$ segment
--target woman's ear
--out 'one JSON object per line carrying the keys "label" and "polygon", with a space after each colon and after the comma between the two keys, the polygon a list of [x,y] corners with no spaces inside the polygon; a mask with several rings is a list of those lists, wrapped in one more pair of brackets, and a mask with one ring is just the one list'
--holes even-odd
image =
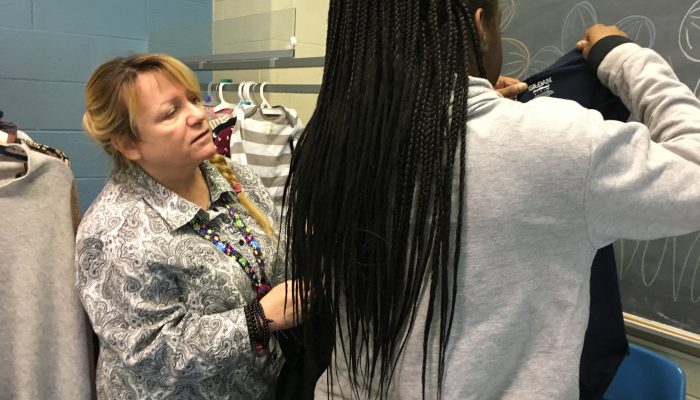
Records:
{"label": "woman's ear", "polygon": [[483,8],[478,8],[475,12],[473,17],[476,33],[478,37],[480,48],[479,50],[483,53],[487,52],[489,47],[486,26],[485,28],[484,12]]}
{"label": "woman's ear", "polygon": [[141,155],[139,150],[135,143],[134,139],[130,137],[124,136],[113,136],[111,139],[111,145],[123,156],[129,160],[136,161],[140,159]]}

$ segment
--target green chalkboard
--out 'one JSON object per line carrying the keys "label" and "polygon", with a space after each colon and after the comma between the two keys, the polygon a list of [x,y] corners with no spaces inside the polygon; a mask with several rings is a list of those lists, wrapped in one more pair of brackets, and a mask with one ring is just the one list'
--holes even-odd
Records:
{"label": "green chalkboard", "polygon": [[[700,0],[642,1],[637,0],[595,1],[537,0],[533,1],[501,0],[504,62],[503,74],[523,79],[542,70],[573,48],[587,27],[595,23],[616,24],[641,45],[655,49],[671,64],[679,78],[700,97]],[[615,244],[623,307],[626,312],[695,333],[700,335],[700,232],[683,236],[643,242],[621,241]]]}

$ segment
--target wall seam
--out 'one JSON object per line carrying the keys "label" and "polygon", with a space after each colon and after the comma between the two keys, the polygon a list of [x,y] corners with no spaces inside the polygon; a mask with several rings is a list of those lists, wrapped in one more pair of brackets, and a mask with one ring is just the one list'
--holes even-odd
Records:
{"label": "wall seam", "polygon": [[31,26],[33,30],[36,26],[35,17],[35,0],[31,0],[30,7],[30,16]]}
{"label": "wall seam", "polygon": [[83,37],[99,38],[104,39],[112,39],[127,40],[139,42],[144,42],[144,39],[140,38],[129,37],[123,36],[115,36],[105,35],[93,33],[84,33],[70,32],[58,31],[44,30],[32,28],[5,27],[4,27],[0,25],[0,31],[4,30],[19,31],[53,34],[60,34],[72,36]]}

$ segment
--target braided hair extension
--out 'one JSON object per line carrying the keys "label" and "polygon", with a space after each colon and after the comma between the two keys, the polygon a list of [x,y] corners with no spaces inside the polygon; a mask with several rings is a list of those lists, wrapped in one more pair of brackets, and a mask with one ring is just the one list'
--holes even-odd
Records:
{"label": "braided hair extension", "polygon": [[[388,397],[394,369],[413,329],[421,291],[429,292],[430,299],[424,328],[422,381],[424,398],[426,377],[429,340],[432,334],[439,342],[437,385],[440,398],[448,343],[455,306],[461,232],[465,216],[467,103],[471,58],[478,64],[473,69],[486,76],[472,15],[480,7],[492,18],[497,14],[497,0],[331,0],[324,76],[317,107],[296,148],[285,193],[288,273],[301,284],[296,285],[308,347],[333,349],[336,363],[340,357],[349,369],[353,393],[357,398]],[[431,332],[432,318],[439,318],[439,330]],[[328,369],[329,385],[333,386],[334,364]]]}
{"label": "braided hair extension", "polygon": [[[260,225],[267,236],[274,240],[275,236],[271,223],[268,218],[250,199],[245,192],[237,193],[237,197],[239,201],[248,212]],[[215,154],[208,160],[222,175],[232,187],[241,182],[230,167],[226,158],[218,154]]]}

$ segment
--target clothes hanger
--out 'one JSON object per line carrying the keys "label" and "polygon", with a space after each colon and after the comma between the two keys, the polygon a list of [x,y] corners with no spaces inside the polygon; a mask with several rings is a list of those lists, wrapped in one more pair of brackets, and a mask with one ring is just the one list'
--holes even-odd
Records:
{"label": "clothes hanger", "polygon": [[242,105],[244,101],[243,96],[243,89],[245,82],[246,81],[239,83],[237,91],[239,102],[239,103],[237,104]]}
{"label": "clothes hanger", "polygon": [[215,82],[214,81],[210,81],[207,86],[207,94],[205,97],[203,102],[205,106],[211,107],[214,106],[213,101],[214,103],[214,99],[212,95],[212,87]]}
{"label": "clothes hanger", "polygon": [[219,84],[218,91],[220,103],[216,106],[213,108],[214,112],[219,112],[226,109],[234,109],[235,105],[226,101],[223,94],[223,89],[226,84],[230,84],[232,82],[223,82]]}
{"label": "clothes hanger", "polygon": [[271,82],[266,81],[261,83],[259,91],[260,96],[262,101],[261,100],[260,108],[263,114],[268,115],[282,115],[286,113],[283,107],[281,109],[272,107],[269,102],[266,98],[264,94],[264,90],[265,86]]}
{"label": "clothes hanger", "polygon": [[[0,152],[4,156],[24,161],[27,161],[28,157],[23,148],[15,146],[8,146],[11,144],[25,144],[30,150],[34,151],[57,158],[70,167],[70,159],[66,154],[59,150],[46,145],[34,142],[27,134],[17,129],[17,124],[0,121]],[[0,110],[0,120],[4,115]]]}
{"label": "clothes hanger", "polygon": [[251,82],[249,81],[244,81],[239,84],[238,91],[239,102],[238,105],[241,106],[247,106],[252,104],[246,96],[245,92],[247,85]]}
{"label": "clothes hanger", "polygon": [[[11,130],[7,132],[0,130],[0,155],[10,158],[27,162],[28,158],[23,149],[12,146],[9,145],[17,142],[17,137],[16,133],[17,127],[13,124],[0,121],[0,128],[3,129],[6,127]],[[0,120],[4,117],[4,113],[0,110]]]}
{"label": "clothes hanger", "polygon": [[0,156],[4,156],[10,158],[26,162],[28,160],[27,156],[24,151],[20,147],[19,149],[15,146],[9,146],[9,144],[14,142],[13,135],[10,135],[4,131],[0,131]]}
{"label": "clothes hanger", "polygon": [[251,94],[251,90],[255,90],[254,89],[258,84],[259,83],[252,81],[248,81],[244,88],[244,96],[246,100],[247,101],[253,106],[258,106],[258,105],[255,100]]}

